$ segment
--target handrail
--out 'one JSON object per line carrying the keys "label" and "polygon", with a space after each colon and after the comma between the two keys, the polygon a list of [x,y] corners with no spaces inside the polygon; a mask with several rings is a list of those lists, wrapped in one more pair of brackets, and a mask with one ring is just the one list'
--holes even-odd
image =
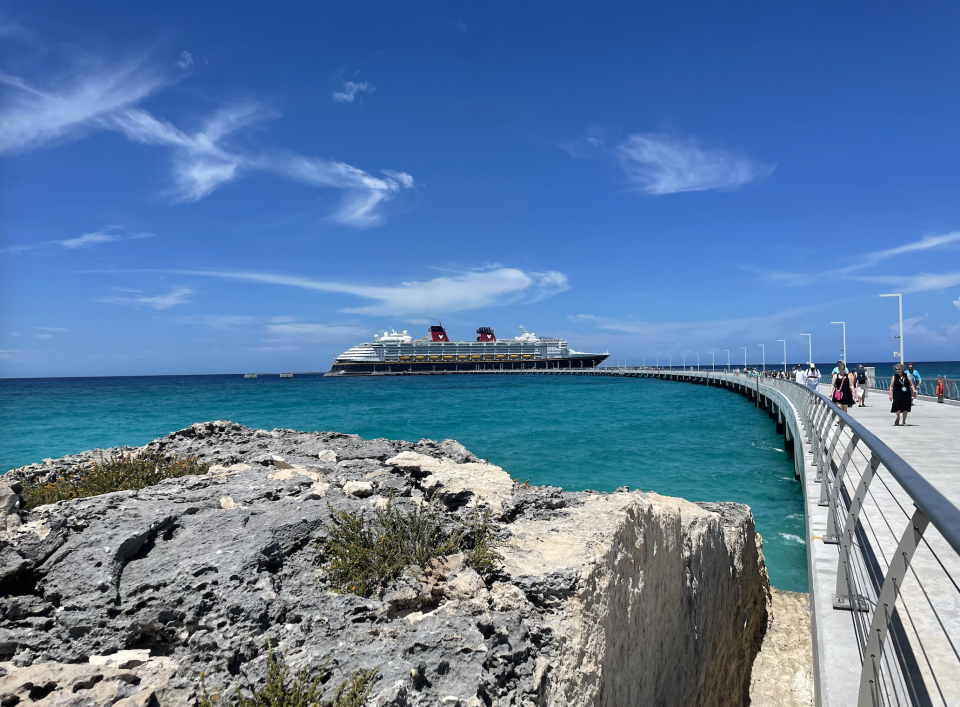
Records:
{"label": "handrail", "polygon": [[928,517],[934,526],[948,542],[955,552],[960,556],[960,510],[922,476],[882,441],[852,417],[835,406],[833,402],[819,391],[815,392],[793,381],[782,380],[778,382],[791,384],[808,391],[826,403],[836,408],[831,412],[846,424],[876,456],[914,502]]}

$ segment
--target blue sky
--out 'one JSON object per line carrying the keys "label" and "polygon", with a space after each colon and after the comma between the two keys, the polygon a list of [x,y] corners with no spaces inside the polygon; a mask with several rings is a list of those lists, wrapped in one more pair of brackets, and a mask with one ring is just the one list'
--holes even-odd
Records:
{"label": "blue sky", "polygon": [[960,17],[956,4],[843,6],[746,4],[484,3],[176,3],[91,3],[7,3],[0,24],[0,376],[107,375],[326,370],[337,353],[391,326],[418,334],[440,319],[454,338],[470,338],[481,324],[511,336],[519,325],[633,363],[727,356],[780,358],[783,338],[791,361],[805,359],[807,332],[819,361],[838,357],[841,319],[847,322],[848,360],[892,360],[898,309],[880,293],[903,292],[907,359],[960,360],[960,62],[955,43]]}

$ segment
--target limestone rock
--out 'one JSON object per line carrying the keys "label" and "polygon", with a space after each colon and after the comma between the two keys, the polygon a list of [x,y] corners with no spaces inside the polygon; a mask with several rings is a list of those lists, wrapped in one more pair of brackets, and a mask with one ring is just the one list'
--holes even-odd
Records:
{"label": "limestone rock", "polygon": [[[68,501],[18,513],[16,532],[0,539],[0,695],[16,694],[23,704],[65,704],[81,692],[86,704],[190,704],[196,700],[201,672],[209,689],[231,691],[264,681],[266,645],[273,644],[294,672],[330,669],[325,698],[356,669],[379,667],[381,676],[370,702],[385,707],[437,705],[745,705],[751,666],[765,628],[768,585],[750,510],[735,504],[699,504],[642,493],[588,494],[517,486],[501,468],[479,460],[455,442],[368,440],[340,433],[254,430],[224,421],[195,424],[133,451],[195,457],[212,465],[208,474],[167,480],[148,488]],[[318,567],[317,549],[335,513],[368,511],[391,495],[397,504],[439,502],[445,528],[471,520],[475,503],[492,509],[504,563],[496,576],[483,579],[460,553],[406,569],[395,584],[368,598],[333,592]],[[79,473],[102,453],[95,450],[10,471],[4,482],[44,481],[63,471]]]}
{"label": "limestone rock", "polygon": [[73,664],[42,662],[19,668],[15,667],[0,679],[0,701],[5,705],[48,707],[64,707],[81,705],[85,707],[151,707],[161,704],[173,704],[187,697],[187,693],[172,687],[170,681],[178,666],[169,658],[147,658],[143,660],[127,660],[123,664],[100,662]]}
{"label": "limestone rock", "polygon": [[425,477],[423,485],[449,508],[454,509],[479,501],[485,502],[498,514],[502,513],[503,503],[509,499],[513,492],[513,482],[501,468],[486,463],[473,461],[461,463],[445,458],[437,458],[418,452],[407,451],[386,460],[386,464],[395,466],[408,473]]}
{"label": "limestone rock", "polygon": [[358,498],[366,498],[374,494],[373,484],[368,481],[347,481],[343,487],[343,492]]}

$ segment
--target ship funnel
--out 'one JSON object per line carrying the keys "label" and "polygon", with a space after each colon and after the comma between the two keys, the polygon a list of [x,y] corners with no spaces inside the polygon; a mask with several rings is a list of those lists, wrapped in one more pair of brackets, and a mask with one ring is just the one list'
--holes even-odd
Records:
{"label": "ship funnel", "polygon": [[431,326],[430,328],[431,340],[434,342],[449,342],[449,339],[442,324],[438,326]]}
{"label": "ship funnel", "polygon": [[480,327],[477,331],[477,342],[496,341],[496,337],[491,327]]}

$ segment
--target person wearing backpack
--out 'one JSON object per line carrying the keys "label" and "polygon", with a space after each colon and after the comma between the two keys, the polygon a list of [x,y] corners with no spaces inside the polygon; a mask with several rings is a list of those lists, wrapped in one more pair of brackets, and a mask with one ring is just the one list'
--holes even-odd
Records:
{"label": "person wearing backpack", "polygon": [[867,373],[862,364],[858,364],[855,374],[856,378],[856,387],[859,392],[858,397],[860,407],[866,407],[865,402],[867,397],[867,393],[871,382]]}

